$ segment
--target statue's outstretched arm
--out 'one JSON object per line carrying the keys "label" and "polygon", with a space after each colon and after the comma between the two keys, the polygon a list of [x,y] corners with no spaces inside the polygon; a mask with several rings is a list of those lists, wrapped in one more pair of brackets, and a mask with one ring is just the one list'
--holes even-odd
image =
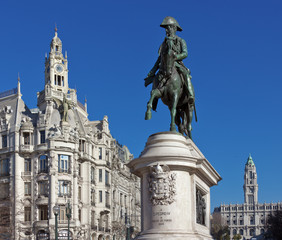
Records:
{"label": "statue's outstretched arm", "polygon": [[177,54],[175,55],[176,59],[174,60],[178,61],[181,61],[187,57],[188,55],[188,51],[186,43],[184,39],[181,39],[181,50],[182,50],[180,54]]}

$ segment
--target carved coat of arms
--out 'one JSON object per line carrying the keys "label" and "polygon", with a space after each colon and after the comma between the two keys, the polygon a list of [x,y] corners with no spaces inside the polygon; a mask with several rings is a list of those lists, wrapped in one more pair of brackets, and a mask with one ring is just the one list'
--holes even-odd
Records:
{"label": "carved coat of arms", "polygon": [[175,201],[176,189],[176,174],[174,173],[170,173],[170,168],[166,165],[162,165],[162,166],[158,164],[150,168],[151,171],[148,177],[149,189],[149,191],[151,195],[150,199],[152,204],[155,205],[167,205],[172,203]]}

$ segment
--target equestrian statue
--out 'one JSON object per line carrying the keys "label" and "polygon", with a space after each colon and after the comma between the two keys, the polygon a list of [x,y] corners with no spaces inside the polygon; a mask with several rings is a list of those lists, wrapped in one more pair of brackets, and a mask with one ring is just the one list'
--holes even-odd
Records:
{"label": "equestrian statue", "polygon": [[147,105],[147,110],[144,118],[147,120],[151,119],[152,115],[151,110],[156,111],[158,100],[160,97],[165,105],[167,105],[170,111],[171,117],[170,131],[176,131],[176,124],[180,133],[185,136],[191,138],[193,112],[195,112],[195,120],[197,120],[195,105],[195,98],[194,89],[191,80],[190,70],[186,68],[182,61],[184,59],[188,56],[187,46],[185,40],[176,35],[176,31],[182,31],[182,29],[173,17],[166,17],[160,26],[165,28],[166,36],[159,49],[159,56],[155,64],[145,79],[145,87],[152,83],[151,97]]}

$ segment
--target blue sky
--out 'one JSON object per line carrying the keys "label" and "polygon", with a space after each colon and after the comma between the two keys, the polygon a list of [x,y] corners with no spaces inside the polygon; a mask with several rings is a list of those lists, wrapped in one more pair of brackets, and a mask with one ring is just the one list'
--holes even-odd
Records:
{"label": "blue sky", "polygon": [[157,51],[166,33],[159,26],[165,16],[174,16],[184,30],[178,35],[186,40],[189,54],[184,63],[191,70],[196,96],[198,123],[193,122],[193,140],[224,180],[211,189],[212,209],[222,202],[229,203],[243,202],[243,172],[247,157],[251,153],[257,168],[258,176],[260,202],[282,201],[282,159],[281,155],[282,115],[282,30],[282,2],[277,0],[263,1],[236,1],[226,0],[176,1],[137,1],[25,1],[5,1],[1,3],[0,16],[1,36],[0,40],[1,50],[0,66],[1,92],[16,87],[18,71],[20,73],[23,99],[30,108],[36,107],[36,93],[44,88],[44,60],[45,52],[49,53],[49,45],[54,35],[54,24],[58,25],[58,35],[63,42],[63,50],[68,52],[69,68],[69,86],[78,90],[78,98],[82,103],[87,96],[89,117],[92,120],[102,119],[104,115],[108,115],[112,135],[128,147],[136,157],[140,154],[149,135],[158,132],[169,130],[170,118],[168,108],[159,103],[157,114],[153,112],[152,120],[144,121],[146,107],[151,87],[145,88],[143,80],[157,59]]}

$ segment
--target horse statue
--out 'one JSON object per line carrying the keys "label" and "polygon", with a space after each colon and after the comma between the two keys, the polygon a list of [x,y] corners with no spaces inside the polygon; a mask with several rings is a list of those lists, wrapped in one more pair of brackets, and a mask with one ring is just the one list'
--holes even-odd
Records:
{"label": "horse statue", "polygon": [[[177,70],[175,66],[175,53],[173,49],[173,40],[170,38],[166,38],[161,48],[160,55],[159,71],[156,75],[145,78],[145,84],[146,88],[150,83],[153,83],[150,100],[147,104],[147,110],[145,115],[145,119],[147,120],[151,119],[152,115],[151,110],[156,110],[158,99],[161,98],[162,102],[167,105],[170,111],[171,118],[170,131],[176,131],[176,126],[178,126],[178,129],[181,134],[192,139],[191,131],[193,130],[191,125],[193,116],[193,111],[195,111],[195,107],[194,102],[189,102],[189,97],[187,92],[184,87],[185,81],[181,75]],[[196,113],[195,115],[196,120],[197,122]]]}

